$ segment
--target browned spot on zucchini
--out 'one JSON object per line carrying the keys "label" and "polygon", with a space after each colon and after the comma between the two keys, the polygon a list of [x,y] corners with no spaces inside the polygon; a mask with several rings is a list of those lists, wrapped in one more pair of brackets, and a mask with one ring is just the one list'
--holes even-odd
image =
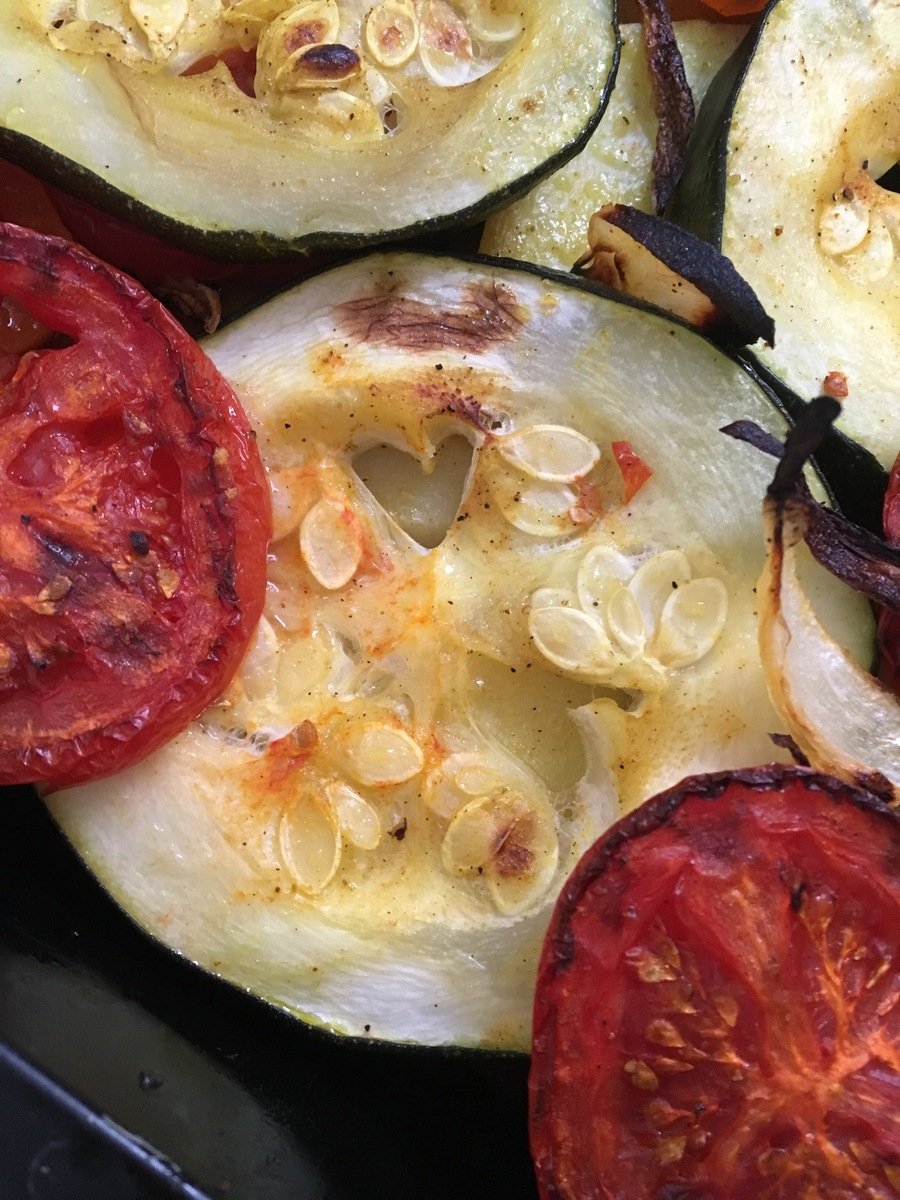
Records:
{"label": "browned spot on zucchini", "polygon": [[467,285],[462,291],[461,303],[455,308],[439,309],[401,294],[398,290],[357,298],[338,306],[337,313],[346,333],[362,341],[409,350],[431,350],[452,349],[480,353],[493,343],[513,340],[525,322],[525,313],[512,290],[504,283],[489,280]]}

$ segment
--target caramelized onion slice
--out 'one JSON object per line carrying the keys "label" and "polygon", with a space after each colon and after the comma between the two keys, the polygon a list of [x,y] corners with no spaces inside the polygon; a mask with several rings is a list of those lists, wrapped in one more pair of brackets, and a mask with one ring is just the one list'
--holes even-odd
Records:
{"label": "caramelized onion slice", "polygon": [[765,453],[781,459],[784,450],[786,460],[779,468],[770,490],[772,496],[789,496],[796,511],[801,512],[805,526],[804,537],[814,557],[834,576],[874,602],[893,612],[900,612],[900,547],[874,534],[871,530],[851,520],[841,512],[817,503],[806,485],[802,472],[807,459],[814,454],[821,464],[821,444],[834,435],[830,424],[841,407],[832,397],[822,396],[811,402],[806,416],[795,430],[786,448],[773,436],[749,421],[736,421],[722,428],[722,432],[744,441]]}
{"label": "caramelized onion slice", "polygon": [[[894,801],[900,801],[900,700],[862,667],[833,639],[818,619],[798,574],[798,554],[819,506],[808,496],[799,474],[806,456],[815,449],[817,428],[826,431],[836,412],[834,406],[816,400],[791,435],[763,507],[768,555],[760,586],[761,604],[760,644],[770,694],[795,743],[813,766],[854,785],[862,785]],[[833,514],[817,526],[820,538],[828,530],[851,525]],[[878,564],[867,558],[867,574]]]}
{"label": "caramelized onion slice", "polygon": [[642,32],[651,84],[654,110],[659,122],[653,160],[653,195],[654,209],[658,214],[664,210],[682,174],[687,156],[687,147],[694,124],[695,110],[694,99],[686,77],[683,59],[676,40],[672,20],[664,0],[638,0],[641,17]]}
{"label": "caramelized onion slice", "polygon": [[774,324],[745,280],[739,276],[730,260],[700,238],[667,221],[624,204],[608,204],[591,216],[588,232],[589,251],[573,267],[585,277],[669,311],[723,344],[734,346],[749,345],[761,339],[773,345],[775,336]]}

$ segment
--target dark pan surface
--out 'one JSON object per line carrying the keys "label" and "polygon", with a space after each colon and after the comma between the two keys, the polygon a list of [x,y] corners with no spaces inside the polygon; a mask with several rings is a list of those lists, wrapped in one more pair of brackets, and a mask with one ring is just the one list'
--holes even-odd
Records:
{"label": "dark pan surface", "polygon": [[149,940],[128,920],[82,867],[33,794],[23,789],[0,793],[0,1198],[13,1200],[155,1200],[159,1197],[222,1200],[530,1200],[536,1196],[528,1152],[525,1115],[527,1060],[524,1056],[395,1047],[333,1039],[206,975]]}

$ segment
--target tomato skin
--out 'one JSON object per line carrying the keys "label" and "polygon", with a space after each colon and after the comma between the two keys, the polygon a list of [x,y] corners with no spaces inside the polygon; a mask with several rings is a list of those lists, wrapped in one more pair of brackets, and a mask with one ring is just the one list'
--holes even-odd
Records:
{"label": "tomato skin", "polygon": [[115,215],[101,211],[87,202],[56,188],[50,188],[49,194],[55,208],[72,237],[91,252],[133,276],[146,286],[151,287],[172,278],[189,277],[208,283],[219,283],[232,277],[241,270],[238,264],[220,262],[169,244],[154,235]]}
{"label": "tomato skin", "polygon": [[900,456],[899,454],[893,466],[884,502],[883,517],[884,531],[888,540],[895,544],[900,544]]}
{"label": "tomato skin", "polygon": [[12,376],[0,389],[0,784],[31,782],[54,788],[109,774],[141,758],[181,729],[219,695],[235,672],[262,610],[271,509],[265,475],[245,414],[232,390],[189,336],[141,286],[67,241],[0,224],[0,290],[72,343],[22,355]]}
{"label": "tomato skin", "polygon": [[196,62],[186,71],[185,75],[201,74],[213,68],[218,62],[222,62],[228,69],[237,87],[247,96],[255,98],[255,80],[257,60],[256,47],[246,50],[235,46]]}
{"label": "tomato skin", "polygon": [[708,11],[707,18],[713,13],[725,18],[742,18],[762,11],[768,0],[703,0],[704,5]]}
{"label": "tomato skin", "polygon": [[[689,20],[698,20],[715,21],[719,20],[732,21],[737,20],[743,22],[741,16],[736,14],[762,11],[766,0],[669,0],[667,7],[672,20],[678,22]],[[640,9],[635,0],[620,0],[618,12],[620,22],[638,22],[640,18]]]}
{"label": "tomato skin", "polygon": [[52,234],[65,238],[69,236],[69,232],[62,222],[52,202],[46,186],[32,174],[0,157],[0,221],[22,225],[40,232]]}
{"label": "tomato skin", "polygon": [[[883,682],[900,697],[900,614],[884,609],[878,614],[877,637],[879,652],[879,675]],[[884,502],[883,520],[885,539],[893,545],[900,545],[900,455],[893,466]]]}
{"label": "tomato skin", "polygon": [[687,780],[623,819],[584,856],[559,897],[541,958],[535,1005],[529,1129],[542,1200],[809,1200],[894,1197],[900,1180],[900,1134],[895,1115],[900,1086],[900,941],[900,818],[878,799],[808,770],[775,766]]}
{"label": "tomato skin", "polygon": [[[305,276],[322,264],[322,257],[312,255],[281,262],[244,263],[219,261],[166,242],[152,233],[116,215],[99,210],[85,201],[56,189],[50,189],[50,195],[72,238],[106,262],[129,274],[168,303],[184,284],[193,281],[215,288],[224,312],[238,311],[276,290]],[[184,311],[176,303],[175,314],[181,317]]]}

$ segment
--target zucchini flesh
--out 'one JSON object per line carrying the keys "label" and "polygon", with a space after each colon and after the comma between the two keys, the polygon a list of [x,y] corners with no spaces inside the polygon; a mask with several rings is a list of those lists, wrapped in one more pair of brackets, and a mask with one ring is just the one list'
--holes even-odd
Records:
{"label": "zucchini flesh", "polygon": [[[769,761],[775,723],[757,651],[756,581],[763,562],[760,505],[772,464],[718,430],[740,416],[782,433],[782,416],[742,368],[692,330],[565,277],[494,263],[393,254],[373,256],[311,279],[216,334],[206,346],[250,413],[273,488],[275,524],[266,619],[234,685],[194,726],[139,766],[109,780],[49,796],[50,811],[109,892],[150,932],[190,959],[304,1018],[344,1033],[405,1041],[527,1048],[535,961],[555,895],[581,853],[616,816],[689,773]],[[864,657],[872,647],[865,603],[819,571],[814,588],[830,625]],[[409,476],[390,464],[402,452],[425,471],[423,511],[409,499]],[[622,442],[653,472],[634,490],[623,487]]]}
{"label": "zucchini flesh", "polygon": [[668,215],[716,243],[752,286],[776,324],[776,345],[754,351],[759,363],[802,398],[826,391],[844,401],[839,427],[889,467],[900,447],[900,377],[894,365],[900,360],[900,203],[895,193],[875,183],[896,164],[900,141],[900,20],[896,7],[859,0],[775,0],[758,27],[713,85],[700,112],[688,166]]}
{"label": "zucchini flesh", "polygon": [[[652,159],[657,126],[641,29],[636,23],[621,26],[622,47],[620,61],[606,114],[582,152],[566,165],[530,190],[526,195],[488,217],[480,247],[483,253],[520,259],[553,268],[570,269],[587,249],[587,228],[592,214],[605,203],[622,203],[652,212]],[[695,102],[698,106],[710,81],[741,39],[746,27],[695,20],[674,23],[676,37]]]}
{"label": "zucchini flesh", "polygon": [[[0,145],[4,155],[91,201],[154,229],[173,242],[229,257],[273,256],[320,246],[349,246],[475,219],[576,152],[600,116],[619,47],[610,0],[451,5],[441,0],[390,0],[414,19],[419,43],[407,59],[393,66],[373,49],[369,32],[373,6],[356,0],[313,0],[297,5],[199,0],[164,10],[188,12],[184,47],[174,38],[169,53],[139,55],[140,46],[160,43],[126,23],[126,35],[104,23],[117,7],[84,5],[74,12],[99,13],[99,20],[68,20],[73,9],[48,3],[1,0],[0,19],[5,52],[0,67]],[[258,38],[255,97],[243,92],[223,60],[207,70],[202,51],[223,52],[229,38],[251,47]],[[459,73],[426,57],[426,33],[438,18],[448,23],[467,71]],[[297,82],[298,62],[316,52],[319,63],[347,65],[348,78]],[[316,17],[324,46],[303,42]],[[161,9],[137,4],[127,11],[158,15]]]}

